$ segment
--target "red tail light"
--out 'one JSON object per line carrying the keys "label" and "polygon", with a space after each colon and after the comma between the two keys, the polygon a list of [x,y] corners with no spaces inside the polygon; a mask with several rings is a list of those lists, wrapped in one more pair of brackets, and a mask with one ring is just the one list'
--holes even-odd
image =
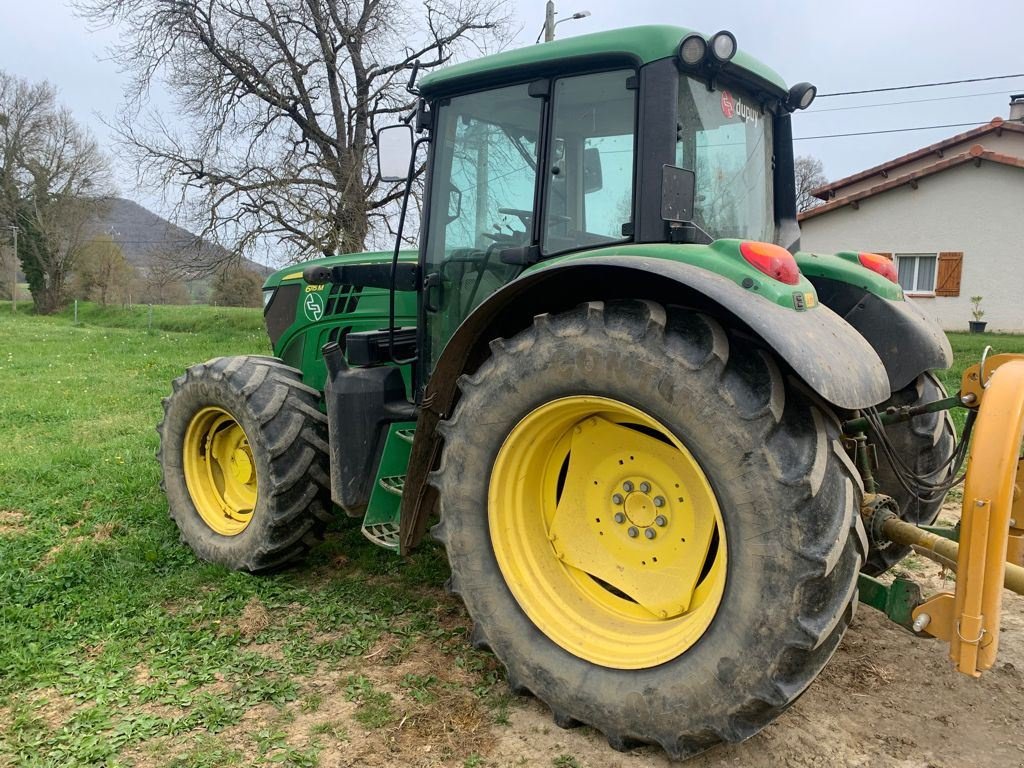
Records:
{"label": "red tail light", "polygon": [[800,272],[793,255],[788,251],[780,246],[763,242],[745,241],[740,244],[740,251],[746,261],[763,273],[776,280],[793,286],[799,282]]}
{"label": "red tail light", "polygon": [[861,265],[879,274],[894,283],[898,283],[898,276],[896,267],[893,261],[880,255],[872,253],[862,252],[857,255]]}

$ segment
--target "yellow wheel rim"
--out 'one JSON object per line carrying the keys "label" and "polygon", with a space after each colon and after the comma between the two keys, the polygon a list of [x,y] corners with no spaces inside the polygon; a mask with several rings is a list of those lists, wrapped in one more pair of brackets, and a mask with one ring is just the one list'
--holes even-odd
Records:
{"label": "yellow wheel rim", "polygon": [[642,669],[670,661],[694,645],[711,623],[721,602],[726,580],[726,541],[723,521],[715,494],[697,461],[680,440],[655,419],[636,408],[605,397],[574,396],[551,401],[528,414],[510,432],[496,458],[489,485],[488,508],[490,537],[500,570],[517,601],[535,625],[555,643],[578,657],[609,668]]}
{"label": "yellow wheel rim", "polygon": [[249,441],[241,426],[229,412],[217,407],[206,407],[199,411],[191,420],[186,431],[183,446],[183,465],[186,484],[196,509],[206,524],[217,533],[226,536],[234,536],[244,531],[251,521],[257,498],[257,472]]}

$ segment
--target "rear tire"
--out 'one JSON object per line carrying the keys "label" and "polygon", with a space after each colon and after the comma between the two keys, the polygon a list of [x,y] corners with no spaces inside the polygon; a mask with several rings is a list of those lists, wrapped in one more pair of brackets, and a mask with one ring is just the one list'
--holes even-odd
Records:
{"label": "rear tire", "polygon": [[326,417],[318,409],[319,393],[301,382],[301,373],[274,358],[255,356],[222,357],[191,367],[173,383],[173,394],[164,400],[164,418],[157,429],[160,436],[159,456],[170,513],[184,540],[200,559],[238,570],[254,572],[276,569],[302,557],[321,537],[331,515]]}
{"label": "rear tire", "polygon": [[[909,421],[886,427],[886,434],[902,461],[933,483],[945,481],[951,476],[953,469],[950,465],[938,470],[952,454],[956,443],[956,433],[948,411],[920,414]],[[900,518],[916,525],[930,525],[936,520],[945,499],[923,503],[900,484],[891,465],[880,449],[875,477],[879,493],[890,495],[899,504]],[[948,397],[945,388],[933,373],[925,372],[878,408],[882,411],[889,407],[913,406],[936,401]],[[863,570],[867,575],[878,575],[888,570],[908,555],[911,549],[892,544],[880,549],[873,543]]]}
{"label": "rear tire", "polygon": [[[778,716],[806,689],[835,650],[855,610],[857,575],[866,553],[866,540],[858,513],[862,491],[858,476],[840,443],[837,419],[798,383],[785,379],[770,353],[696,312],[639,301],[590,303],[558,316],[543,315],[513,339],[492,341],[492,354],[473,375],[460,380],[461,397],[450,420],[440,425],[445,442],[441,465],[430,479],[439,492],[441,521],[433,533],[446,547],[452,571],[451,588],[463,598],[475,623],[474,642],[491,649],[506,667],[512,690],[532,693],[551,707],[557,725],[588,724],[604,732],[613,748],[625,749],[638,742],[660,744],[673,759],[691,756],[719,742],[745,740]],[[692,456],[711,487],[724,554],[724,588],[707,624],[685,622],[691,608],[672,618],[646,613],[615,581],[572,566],[574,530],[593,525],[597,542],[619,541],[609,551],[629,553],[645,535],[624,539],[612,519],[614,502],[587,503],[579,526],[556,526],[564,498],[571,510],[576,489],[622,482],[616,466],[638,455],[623,448],[646,440],[681,446]],[[612,419],[620,434],[594,454],[612,457],[589,475],[575,473],[576,435],[596,421]],[[652,653],[639,637],[669,621],[679,622],[679,640]],[[518,533],[533,526],[549,535],[514,558]],[[581,419],[561,437],[544,435],[574,417],[565,407],[583,409]],[[719,561],[712,538],[700,586],[710,581]],[[548,470],[536,476],[529,472],[534,452],[543,457],[551,444]],[[641,566],[624,554],[619,561],[622,572],[641,572]],[[605,615],[607,632],[592,631],[593,617]],[[651,537],[654,543],[674,530],[674,520]],[[558,537],[566,533],[564,557],[558,562]],[[657,507],[678,514],[672,498]],[[591,417],[583,413],[591,400],[597,404]],[[630,621],[639,640],[629,640]],[[666,578],[666,593],[677,586]],[[698,603],[699,585],[689,605]]]}

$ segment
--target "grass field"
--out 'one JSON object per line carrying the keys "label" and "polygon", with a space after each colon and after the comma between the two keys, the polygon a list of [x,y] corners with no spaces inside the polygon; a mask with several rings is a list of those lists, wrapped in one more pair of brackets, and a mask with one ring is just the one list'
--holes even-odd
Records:
{"label": "grass field", "polygon": [[[476,746],[471,734],[457,741],[441,738],[446,728],[501,719],[507,702],[493,659],[468,647],[463,609],[442,590],[447,566],[432,545],[407,561],[370,546],[347,520],[342,522],[304,568],[269,578],[254,578],[199,563],[179,541],[159,486],[155,426],[171,381],[188,364],[219,355],[268,352],[259,310],[155,308],[152,332],[144,306],[130,314],[84,306],[76,327],[69,316],[46,318],[0,312],[0,608],[0,766],[123,765],[198,766],[256,764],[310,766],[342,744],[357,754],[363,739],[384,751],[434,739],[437,757],[473,762]],[[341,687],[349,712],[321,711],[327,682]],[[287,737],[297,719],[305,724],[301,741]]]}
{"label": "grass field", "polygon": [[[106,766],[335,765],[338,754],[358,765],[360,755],[391,755],[395,764],[424,758],[451,765],[482,766],[493,724],[505,722],[511,700],[493,658],[469,648],[468,623],[460,604],[443,592],[446,564],[433,544],[404,561],[363,541],[354,524],[342,519],[304,567],[275,576],[255,578],[199,563],[179,540],[158,485],[155,426],[171,380],[189,364],[219,355],[268,352],[259,310],[162,307],[108,310],[85,305],[75,326],[69,313],[50,319],[11,313],[0,303],[0,653],[0,766]],[[979,359],[986,342],[1000,351],[1024,351],[1024,337],[975,337],[954,334],[958,370],[946,377],[952,390],[963,367]]]}

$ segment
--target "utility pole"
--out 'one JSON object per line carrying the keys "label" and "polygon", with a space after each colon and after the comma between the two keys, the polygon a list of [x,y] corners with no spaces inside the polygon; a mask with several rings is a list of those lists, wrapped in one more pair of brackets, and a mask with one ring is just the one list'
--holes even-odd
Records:
{"label": "utility pole", "polygon": [[555,27],[560,23],[571,20],[576,20],[588,17],[592,14],[586,10],[574,13],[569,17],[556,22],[555,17],[556,14],[554,0],[547,0],[545,14],[545,23],[535,43],[540,43],[542,36],[545,42],[552,42],[555,38]]}
{"label": "utility pole", "polygon": [[8,225],[13,235],[14,253],[12,264],[11,289],[12,313],[16,313],[17,293],[18,246],[18,234],[19,228],[15,225]]}
{"label": "utility pole", "polygon": [[555,18],[555,5],[553,0],[547,0],[546,7],[544,34],[544,42],[551,42],[554,40]]}

